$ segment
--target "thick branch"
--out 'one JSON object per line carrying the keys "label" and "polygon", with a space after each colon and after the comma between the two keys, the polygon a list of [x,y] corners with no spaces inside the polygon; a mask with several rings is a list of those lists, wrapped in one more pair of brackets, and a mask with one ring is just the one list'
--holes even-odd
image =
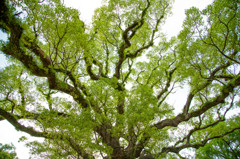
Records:
{"label": "thick branch", "polygon": [[[149,7],[150,7],[150,3],[149,0],[147,0],[147,4],[146,8],[142,11],[141,19],[137,21],[135,21],[130,25],[126,28],[122,35],[124,41],[122,45],[121,45],[119,50],[118,51],[119,56],[119,60],[117,64],[116,63],[115,73],[115,77],[120,78],[120,70],[121,66],[125,59],[125,57],[124,53],[125,49],[129,48],[131,45],[130,41],[132,38],[141,27],[143,26],[144,22],[144,18]],[[147,47],[145,48],[147,48],[151,46],[151,45]],[[130,36],[129,34],[130,32]]]}
{"label": "thick branch", "polygon": [[220,119],[216,121],[211,124],[201,127],[200,128],[201,122],[199,123],[199,127],[195,127],[194,129],[190,130],[187,136],[183,137],[183,139],[176,142],[174,146],[176,146],[180,143],[182,143],[186,140],[187,140],[186,143],[189,143],[190,142],[190,138],[192,134],[198,131],[206,129],[210,127],[212,127],[223,121],[225,121],[225,118],[221,119]]}
{"label": "thick branch", "polygon": [[219,95],[213,100],[209,102],[204,103],[201,107],[201,108],[192,112],[186,114],[182,113],[176,116],[175,118],[171,119],[166,119],[154,125],[157,129],[163,129],[164,127],[171,126],[175,127],[179,125],[178,124],[184,121],[187,121],[192,118],[195,117],[199,116],[211,108],[221,103],[224,103],[226,98],[230,95],[229,94],[233,92],[235,87],[240,85],[240,77],[239,77],[234,80],[233,80],[227,85],[223,87]]}
{"label": "thick branch", "polygon": [[[29,115],[21,116],[13,115],[4,110],[5,109],[0,108],[0,117],[1,115],[0,120],[2,119],[3,120],[5,119],[10,123],[18,130],[22,131],[31,135],[31,136],[38,137],[43,137],[47,139],[52,139],[54,140],[56,136],[48,135],[48,133],[44,132],[40,132],[35,130],[31,127],[26,127],[18,122],[17,120],[22,119],[28,119],[26,118],[33,119],[37,119],[35,120],[42,118],[40,114],[38,114],[30,113]],[[71,147],[75,150],[76,150],[78,154],[84,158],[89,159],[94,157],[85,152],[83,148],[82,148],[78,145],[70,138],[69,137],[69,142]],[[62,113],[58,113],[58,116],[67,116],[67,115]],[[60,135],[61,136],[57,135],[59,139],[64,139],[64,137]],[[42,120],[44,120],[43,118]]]}
{"label": "thick branch", "polygon": [[232,64],[229,63],[231,62],[227,62],[227,63],[221,65],[216,68],[211,72],[209,77],[206,78],[207,80],[204,84],[193,91],[189,93],[186,103],[184,106],[183,110],[183,114],[186,115],[188,112],[192,101],[196,93],[202,90],[208,86],[210,83],[211,85],[211,82],[217,78],[219,77],[215,75],[221,70],[225,69]]}
{"label": "thick branch", "polygon": [[107,123],[103,123],[103,124],[99,126],[96,128],[96,132],[100,135],[104,143],[105,143],[109,146],[113,148],[113,151],[111,157],[112,158],[114,159],[123,158],[123,150],[120,145],[119,140],[118,138],[113,136],[109,130],[113,129],[111,125]]}
{"label": "thick branch", "polygon": [[[45,68],[40,68],[34,61],[32,56],[31,55],[27,55],[20,46],[20,39],[22,35],[23,29],[16,18],[12,15],[12,17],[8,10],[5,12],[2,13],[4,14],[0,17],[1,22],[8,26],[10,33],[10,40],[8,44],[9,45],[4,46],[2,51],[6,54],[10,55],[14,57],[23,63],[34,75],[42,77],[47,77],[49,82],[49,87],[52,89],[58,90],[68,94],[72,96],[77,103],[81,104],[83,108],[87,108],[87,103],[86,101],[77,88],[75,88],[65,82],[63,82],[57,79],[56,74],[56,73],[51,67],[47,67],[51,64],[51,62],[44,52],[34,43],[26,44],[26,45],[29,49],[33,51],[34,54],[38,56],[46,67]],[[7,8],[6,3],[2,4]],[[30,39],[26,38],[24,39],[28,40]]]}
{"label": "thick branch", "polygon": [[206,145],[207,142],[212,140],[214,139],[221,138],[227,135],[232,133],[236,130],[239,130],[240,128],[240,127],[237,127],[231,130],[226,132],[226,133],[219,135],[215,136],[205,139],[199,143],[192,144],[188,143],[185,144],[177,147],[167,147],[163,148],[161,152],[157,155],[160,155],[164,153],[172,152],[177,154],[182,150],[186,148],[191,148],[189,147],[197,149]]}
{"label": "thick branch", "polygon": [[38,137],[45,137],[45,138],[47,137],[47,133],[43,132],[39,132],[35,130],[31,127],[26,127],[22,125],[17,121],[16,117],[4,110],[5,109],[0,108],[0,115],[3,117],[10,123],[18,130],[25,132],[31,135],[31,136]]}
{"label": "thick branch", "polygon": [[102,64],[100,63],[95,59],[93,59],[93,63],[99,67],[99,71],[98,75],[95,75],[92,70],[92,64],[89,59],[90,58],[85,57],[84,59],[87,67],[87,71],[89,75],[92,80],[97,80],[102,76],[106,77],[105,76],[102,72],[103,68]]}
{"label": "thick branch", "polygon": [[70,136],[68,139],[67,137],[67,140],[72,148],[77,152],[77,154],[83,157],[83,159],[94,159],[94,156],[89,154],[86,152],[85,151],[82,147],[79,147],[81,146],[77,144],[74,140],[74,138],[73,140]]}
{"label": "thick branch", "polygon": [[49,56],[39,47],[36,43],[32,42],[31,41],[28,37],[24,37],[26,42],[24,46],[26,47],[33,52],[39,57],[40,57],[41,60],[44,66],[47,67],[52,65],[52,62]]}
{"label": "thick branch", "polygon": [[167,82],[163,90],[158,94],[157,99],[160,99],[161,98],[163,94],[167,92],[169,87],[170,87],[170,84],[172,80],[172,76],[176,69],[175,67],[174,69],[169,72],[169,76],[167,80]]}

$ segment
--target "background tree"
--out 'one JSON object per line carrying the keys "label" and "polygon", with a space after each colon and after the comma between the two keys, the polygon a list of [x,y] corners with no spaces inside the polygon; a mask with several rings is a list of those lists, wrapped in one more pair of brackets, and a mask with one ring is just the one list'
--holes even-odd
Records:
{"label": "background tree", "polygon": [[[239,87],[240,83],[239,66],[240,62],[239,55],[240,40],[239,35],[239,24],[240,16],[238,0],[216,0],[204,10],[193,8],[187,10],[182,32],[168,42],[161,32],[161,27],[170,11],[172,4],[171,0],[131,0],[127,1],[109,0],[101,7],[96,9],[92,24],[88,26],[81,21],[77,10],[65,7],[60,0],[47,0],[43,1],[31,0],[8,1],[2,0],[0,4],[0,27],[9,37],[7,42],[2,42],[1,49],[4,54],[11,58],[14,64],[3,69],[0,74],[1,100],[0,114],[1,120],[7,120],[18,130],[23,131],[33,136],[46,138],[43,144],[35,142],[28,143],[34,154],[38,154],[42,158],[95,158],[99,157],[116,159],[125,158],[174,158],[179,157],[184,158],[180,152],[187,149],[194,150],[204,146],[213,139],[220,138],[234,134],[240,127],[238,114],[239,106]],[[174,107],[170,105],[167,99],[174,91],[179,86],[185,87],[189,92],[185,104],[179,114],[174,114]]]}
{"label": "background tree", "polygon": [[15,148],[12,144],[4,144],[4,145],[0,143],[0,159],[17,159],[16,155]]}

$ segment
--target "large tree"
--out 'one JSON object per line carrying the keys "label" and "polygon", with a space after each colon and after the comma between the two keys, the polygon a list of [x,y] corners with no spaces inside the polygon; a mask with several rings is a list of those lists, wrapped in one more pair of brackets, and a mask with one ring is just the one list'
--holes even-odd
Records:
{"label": "large tree", "polygon": [[[240,62],[240,29],[239,25],[240,17],[240,0],[216,0],[203,11],[193,7],[185,12],[187,16],[183,25],[183,29],[178,36],[167,41],[165,36],[161,33],[161,27],[171,10],[172,0],[109,0],[101,7],[95,10],[92,25],[87,25],[79,19],[79,13],[76,9],[68,8],[59,0],[0,0],[0,29],[8,35],[8,40],[1,43],[1,51],[12,61],[12,65],[1,70],[0,87],[1,91],[0,108],[0,120],[6,120],[14,126],[17,130],[25,132],[33,136],[45,138],[45,142],[41,144],[34,142],[29,144],[33,152],[47,158],[98,158],[98,156],[115,159],[152,158],[183,158],[184,154],[179,152],[191,152],[206,145],[211,140],[235,133],[240,127],[240,119],[236,111],[239,110]],[[185,105],[174,104],[183,110],[176,115],[174,109],[170,102],[172,95],[178,87],[182,87],[189,92],[187,96],[182,96],[185,100]]]}

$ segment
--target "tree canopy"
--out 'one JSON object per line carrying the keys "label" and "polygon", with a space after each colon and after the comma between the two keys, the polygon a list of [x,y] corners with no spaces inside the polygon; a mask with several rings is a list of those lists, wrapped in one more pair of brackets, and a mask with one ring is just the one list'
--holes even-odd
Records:
{"label": "tree canopy", "polygon": [[[188,157],[181,152],[198,152],[217,151],[223,146],[227,149],[239,149],[239,140],[235,135],[239,136],[240,122],[239,112],[240,66],[240,24],[240,0],[216,0],[202,11],[194,7],[186,11],[186,18],[183,24],[183,28],[179,35],[168,40],[162,32],[161,28],[171,11],[173,0],[106,0],[100,8],[96,9],[91,25],[85,24],[79,17],[79,11],[75,9],[66,7],[61,0],[0,0],[0,29],[8,35],[8,41],[1,41],[1,51],[8,57],[12,64],[6,67],[0,71],[0,120],[6,120],[14,126],[17,130],[25,132],[33,136],[46,138],[44,143],[29,142],[28,146],[32,149],[32,153],[43,158],[82,158],[86,159],[97,158],[115,159],[180,158]],[[185,99],[185,105],[175,104],[183,109],[177,115],[174,111],[175,107],[169,102],[177,87],[183,87],[189,95],[180,97]],[[209,144],[217,141],[227,141],[209,149]]]}
{"label": "tree canopy", "polygon": [[17,156],[15,151],[15,147],[11,144],[4,144],[4,145],[0,143],[0,159],[17,159],[16,155]]}

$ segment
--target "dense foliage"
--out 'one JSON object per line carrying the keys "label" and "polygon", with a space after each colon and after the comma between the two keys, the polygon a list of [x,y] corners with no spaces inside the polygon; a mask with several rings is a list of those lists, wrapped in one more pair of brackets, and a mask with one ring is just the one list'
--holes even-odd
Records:
{"label": "dense foliage", "polygon": [[230,134],[220,138],[217,138],[208,143],[203,147],[198,150],[197,153],[198,158],[205,159],[213,158],[226,159],[239,159],[240,157],[240,131],[238,130]]}
{"label": "dense foliage", "polygon": [[0,159],[14,159],[18,158],[16,156],[15,147],[11,144],[4,144],[4,145],[0,143]]}
{"label": "dense foliage", "polygon": [[[224,148],[227,152],[231,147],[239,156],[239,139],[236,135],[240,128],[239,106],[240,66],[240,30],[239,26],[240,16],[240,0],[216,0],[204,10],[200,10],[194,7],[186,11],[186,18],[183,25],[183,29],[178,36],[168,40],[161,32],[161,27],[171,10],[172,0],[107,0],[101,8],[96,9],[91,26],[89,26],[79,19],[79,13],[76,9],[68,8],[59,0],[0,0],[0,29],[8,35],[8,41],[1,41],[1,50],[13,63],[0,71],[0,120],[8,120],[18,131],[23,131],[33,136],[46,138],[44,143],[29,142],[28,146],[32,149],[32,153],[42,158],[110,158],[114,159],[155,158],[183,158],[196,151],[196,157],[209,151],[216,156],[221,153],[214,153]],[[189,93],[180,97],[185,100],[184,106],[177,103],[171,106],[171,102],[174,92],[182,88]],[[183,109],[179,112],[173,111],[176,107]]]}

